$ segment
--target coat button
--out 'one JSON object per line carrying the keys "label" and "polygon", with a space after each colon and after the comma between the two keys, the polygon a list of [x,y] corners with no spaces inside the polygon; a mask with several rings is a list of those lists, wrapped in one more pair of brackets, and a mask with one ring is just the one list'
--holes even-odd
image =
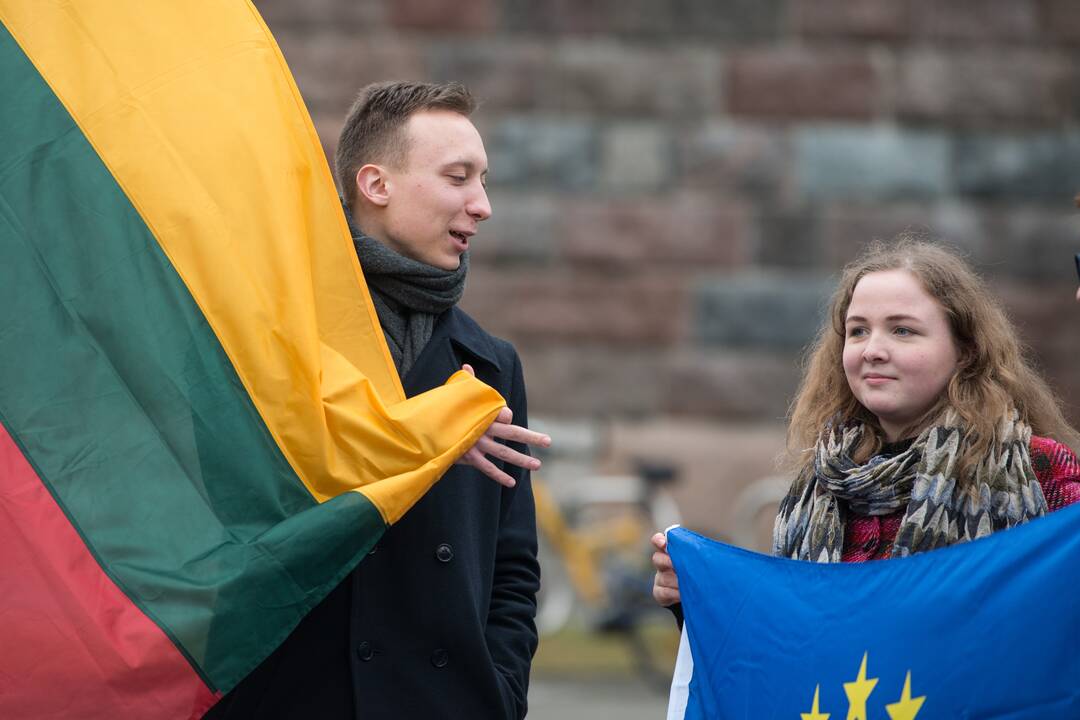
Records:
{"label": "coat button", "polygon": [[448,654],[446,650],[442,649],[436,649],[431,655],[430,660],[433,666],[437,668],[444,668],[448,663]]}
{"label": "coat button", "polygon": [[374,652],[370,643],[366,641],[359,644],[356,648],[357,657],[362,661],[370,661],[373,657]]}
{"label": "coat button", "polygon": [[444,543],[438,546],[435,553],[436,557],[440,562],[447,563],[451,561],[454,556],[452,547],[448,544]]}

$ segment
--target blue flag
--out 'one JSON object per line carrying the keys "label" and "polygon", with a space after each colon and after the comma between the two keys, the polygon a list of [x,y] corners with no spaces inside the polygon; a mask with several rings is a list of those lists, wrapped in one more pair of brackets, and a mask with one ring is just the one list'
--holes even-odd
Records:
{"label": "blue flag", "polygon": [[678,527],[668,532],[668,547],[678,575],[693,666],[684,716],[677,706],[669,717],[771,720],[927,720],[934,719],[1037,720],[1080,718],[1080,504],[1019,527],[978,540],[910,557],[857,564],[822,564],[771,557],[719,543]]}

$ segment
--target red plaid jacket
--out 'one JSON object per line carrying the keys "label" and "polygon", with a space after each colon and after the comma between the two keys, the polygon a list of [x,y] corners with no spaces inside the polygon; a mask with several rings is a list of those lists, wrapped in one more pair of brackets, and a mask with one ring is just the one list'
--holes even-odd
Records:
{"label": "red plaid jacket", "polygon": [[[1030,447],[1032,465],[1051,512],[1080,501],[1080,462],[1077,457],[1067,446],[1048,438],[1032,437]],[[860,562],[889,557],[903,514],[901,510],[890,515],[873,517],[852,514],[848,519],[842,556],[843,562]]]}

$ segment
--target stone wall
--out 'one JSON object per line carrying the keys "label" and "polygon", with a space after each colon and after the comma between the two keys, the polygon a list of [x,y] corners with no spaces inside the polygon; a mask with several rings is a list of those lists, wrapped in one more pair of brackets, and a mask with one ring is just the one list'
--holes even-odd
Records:
{"label": "stone wall", "polygon": [[[1071,201],[1080,186],[1080,5],[1071,0],[558,0],[307,0],[267,0],[257,3],[285,53],[329,154],[342,118],[358,86],[379,79],[461,80],[485,103],[476,118],[488,145],[494,215],[476,238],[466,306],[487,328],[515,342],[524,356],[533,414],[632,423],[779,423],[796,384],[798,351],[813,334],[834,272],[869,240],[910,228],[926,228],[959,244],[992,280],[1038,359],[1080,422],[1080,308],[1073,302],[1076,280],[1071,254],[1080,249],[1080,223]],[[639,432],[636,451],[649,449]]]}

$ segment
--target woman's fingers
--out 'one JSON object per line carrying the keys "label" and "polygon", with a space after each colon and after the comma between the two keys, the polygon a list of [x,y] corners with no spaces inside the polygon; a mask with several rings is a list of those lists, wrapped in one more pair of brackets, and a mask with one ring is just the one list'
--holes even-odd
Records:
{"label": "woman's fingers", "polygon": [[678,588],[677,578],[675,578],[674,573],[667,573],[657,572],[654,579],[653,592],[652,592],[655,602],[665,607],[682,601]]}
{"label": "woman's fingers", "polygon": [[678,579],[670,556],[666,551],[666,534],[658,533],[651,538],[652,543],[658,550],[652,554],[652,564],[656,570],[652,593],[655,601],[660,605],[666,607],[681,601],[678,586]]}

